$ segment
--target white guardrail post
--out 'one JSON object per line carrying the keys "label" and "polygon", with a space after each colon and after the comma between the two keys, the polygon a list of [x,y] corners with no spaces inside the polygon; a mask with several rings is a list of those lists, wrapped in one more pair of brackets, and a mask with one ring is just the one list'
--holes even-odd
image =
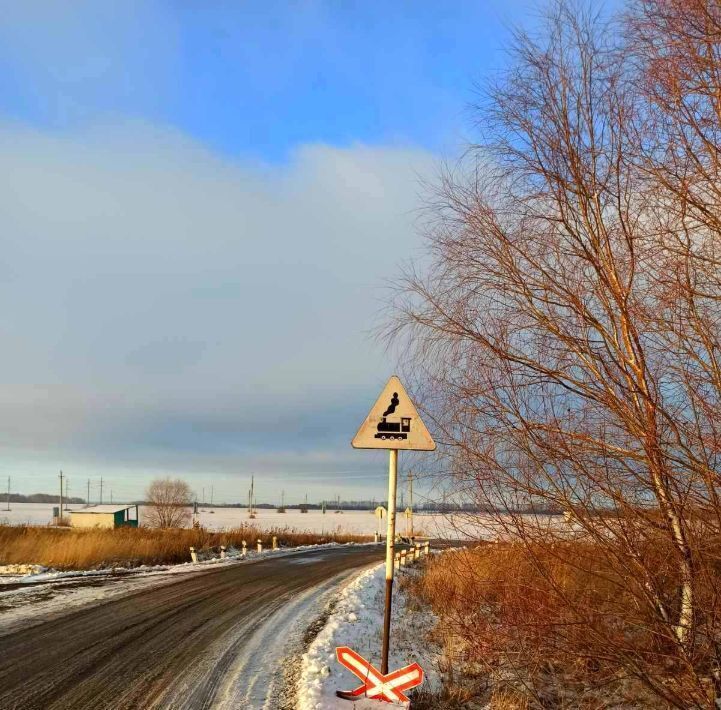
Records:
{"label": "white guardrail post", "polygon": [[242,558],[245,559],[247,554],[247,544],[245,540],[242,540]]}
{"label": "white guardrail post", "polygon": [[273,550],[277,550],[278,549],[277,536],[274,535],[272,538],[272,548]]}
{"label": "white guardrail post", "polygon": [[221,546],[220,549],[220,557],[221,559],[225,559],[226,557],[226,548],[225,546]]}
{"label": "white guardrail post", "polygon": [[258,553],[262,553],[262,541],[259,537],[259,539],[257,539],[257,551]]}
{"label": "white guardrail post", "polygon": [[190,546],[190,551],[191,559],[193,563],[197,563],[198,559],[195,547]]}

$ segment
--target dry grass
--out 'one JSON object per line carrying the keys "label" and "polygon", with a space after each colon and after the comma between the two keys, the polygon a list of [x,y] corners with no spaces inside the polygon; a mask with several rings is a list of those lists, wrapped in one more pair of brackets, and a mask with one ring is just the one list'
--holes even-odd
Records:
{"label": "dry grass", "polygon": [[121,566],[130,567],[145,564],[165,564],[189,561],[189,547],[204,548],[217,548],[222,545],[240,548],[244,539],[252,549],[260,537],[265,547],[269,547],[275,534],[281,547],[336,542],[341,543],[370,541],[368,536],[335,533],[322,535],[308,532],[300,532],[287,528],[262,531],[251,525],[219,532],[190,529],[163,530],[146,528],[94,529],[64,529],[28,526],[0,526],[0,564],[17,564],[30,563],[58,569],[91,569],[106,566]]}
{"label": "dry grass", "polygon": [[493,693],[488,710],[526,710],[530,707],[528,698],[514,691],[506,690],[501,690]]}
{"label": "dry grass", "polygon": [[[673,698],[688,698],[694,681],[671,656],[668,641],[655,632],[653,613],[602,558],[592,544],[573,542],[536,548],[514,543],[486,544],[473,549],[450,551],[429,560],[412,588],[421,601],[430,605],[440,620],[436,636],[451,639],[445,645],[443,667],[452,671],[446,674],[446,692],[455,687],[459,693],[475,686],[475,699],[447,707],[475,707],[473,700],[491,708],[557,707],[562,708],[601,708],[609,705],[645,708],[687,707]],[[656,696],[648,681],[668,697]],[[659,558],[658,569],[666,574]],[[693,707],[706,706],[703,700]]]}

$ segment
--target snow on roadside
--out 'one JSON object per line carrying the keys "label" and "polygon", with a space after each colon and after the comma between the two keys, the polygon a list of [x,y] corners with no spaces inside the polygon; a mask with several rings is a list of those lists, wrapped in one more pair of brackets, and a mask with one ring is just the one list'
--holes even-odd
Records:
{"label": "snow on roadside", "polygon": [[[385,590],[384,563],[359,574],[344,588],[324,627],[302,657],[298,691],[298,710],[360,710],[364,708],[391,708],[393,704],[367,699],[353,703],[335,697],[335,690],[352,690],[361,683],[336,661],[335,649],[339,646],[349,646],[380,669],[380,658]],[[429,637],[436,620],[431,611],[412,608],[399,583],[404,575],[415,574],[413,567],[400,570],[394,584],[389,667],[390,672],[417,661],[425,672],[424,687],[437,687],[439,680],[435,664],[440,651]]]}
{"label": "snow on roadside", "polygon": [[[108,568],[96,570],[58,571],[41,568],[35,574],[15,575],[0,577],[0,637],[20,627],[27,628],[52,616],[63,614],[75,608],[104,601],[149,587],[162,585],[177,579],[177,575],[201,573],[207,569],[239,564],[246,564],[269,558],[292,556],[312,550],[340,547],[340,543],[326,543],[318,545],[307,545],[290,548],[268,549],[260,553],[249,550],[246,558],[242,558],[239,552],[233,551],[226,559],[214,558],[194,563],[190,562],[173,565],[144,566],[133,568]],[[351,546],[359,543],[346,543]]]}

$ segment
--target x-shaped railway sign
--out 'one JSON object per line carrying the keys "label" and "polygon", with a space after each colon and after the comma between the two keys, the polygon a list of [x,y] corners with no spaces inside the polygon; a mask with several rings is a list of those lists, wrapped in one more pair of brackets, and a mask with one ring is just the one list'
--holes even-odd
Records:
{"label": "x-shaped railway sign", "polygon": [[336,652],[337,660],[345,667],[363,681],[362,685],[351,691],[336,691],[337,696],[346,699],[353,699],[363,696],[390,702],[406,702],[410,699],[402,692],[421,684],[424,678],[424,673],[418,663],[414,663],[391,673],[384,675],[357,653],[348,647],[337,647]]}

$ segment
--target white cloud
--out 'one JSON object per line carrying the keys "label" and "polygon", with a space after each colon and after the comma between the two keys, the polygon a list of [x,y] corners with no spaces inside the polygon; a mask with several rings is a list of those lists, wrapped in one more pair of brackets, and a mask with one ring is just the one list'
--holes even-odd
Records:
{"label": "white cloud", "polygon": [[413,230],[419,175],[433,171],[433,157],[419,150],[357,146],[343,150],[322,145],[303,145],[284,166],[228,161],[174,130],[145,124],[104,125],[75,135],[46,134],[11,125],[0,126],[0,211],[3,216],[0,258],[0,385],[13,395],[0,402],[2,441],[21,467],[26,451],[113,466],[172,463],[178,450],[185,452],[193,467],[203,471],[212,454],[223,454],[217,465],[237,468],[264,452],[284,466],[295,452],[320,451],[341,463],[359,403],[370,402],[393,367],[367,335],[376,321],[384,280],[395,276],[398,262],[417,254],[420,244]]}

